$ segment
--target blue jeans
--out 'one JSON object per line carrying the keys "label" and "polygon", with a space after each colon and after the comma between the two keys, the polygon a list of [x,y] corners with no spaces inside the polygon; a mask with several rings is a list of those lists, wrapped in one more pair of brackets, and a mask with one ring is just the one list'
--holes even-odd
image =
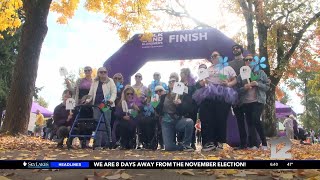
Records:
{"label": "blue jeans", "polygon": [[[192,119],[183,117],[179,120],[175,120],[170,117],[166,112],[162,119],[162,130],[163,140],[165,148],[165,150],[170,151],[182,150],[184,145],[185,146],[190,146],[192,138],[193,129],[194,127],[194,123]],[[182,132],[184,135],[183,142],[183,146],[175,144],[176,134],[176,132]]]}
{"label": "blue jeans", "polygon": [[104,114],[106,122],[104,120],[101,111],[95,108],[94,111],[94,119],[99,122],[100,117],[102,118],[101,121],[99,128],[97,132],[95,141],[94,142],[94,147],[107,147],[110,145],[111,139],[111,128],[110,124],[111,116],[111,111],[108,111],[104,112]]}

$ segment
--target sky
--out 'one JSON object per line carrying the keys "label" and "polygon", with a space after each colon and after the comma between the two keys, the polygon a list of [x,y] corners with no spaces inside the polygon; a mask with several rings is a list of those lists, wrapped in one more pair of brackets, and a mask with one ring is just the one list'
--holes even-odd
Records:
{"label": "sky", "polygon": [[[103,22],[104,16],[103,14],[92,13],[87,11],[80,5],[73,18],[69,21],[67,25],[56,24],[57,14],[50,12],[48,18],[48,32],[43,44],[40,56],[36,86],[45,88],[38,94],[42,97],[50,104],[48,108],[51,112],[61,101],[61,96],[64,89],[64,77],[60,76],[59,71],[59,67],[65,67],[70,72],[78,74],[78,69],[88,65],[94,68],[98,68],[102,66],[105,61],[123,45],[115,31],[110,30],[107,25]],[[240,26],[236,23],[232,23],[238,17],[219,16],[222,18],[214,18],[209,12],[219,13],[220,15],[225,13],[220,11],[217,1],[203,0],[196,1],[188,1],[190,9],[190,14],[200,20],[209,24],[217,24],[222,22],[231,24],[223,33],[230,37],[240,30]],[[149,62],[141,68],[138,72],[142,73],[143,77],[143,82],[146,86],[150,84],[152,80],[152,74],[157,71],[161,73],[162,81],[167,82],[170,74],[180,68],[194,66],[189,64],[181,67],[179,61],[169,62],[160,62]],[[300,99],[296,98],[294,92],[290,92],[292,99],[288,104],[298,113],[302,113],[304,110],[300,103]],[[195,69],[192,73],[196,74]]]}

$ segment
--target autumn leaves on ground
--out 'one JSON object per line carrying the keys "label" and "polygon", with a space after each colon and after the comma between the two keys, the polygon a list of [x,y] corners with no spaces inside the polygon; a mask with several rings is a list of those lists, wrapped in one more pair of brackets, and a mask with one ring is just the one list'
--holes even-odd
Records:
{"label": "autumn leaves on ground", "polygon": [[[157,159],[164,160],[217,160],[224,159],[247,160],[266,160],[270,159],[270,151],[254,150],[247,150],[235,151],[225,143],[224,150],[203,153],[199,150],[193,152],[168,152],[164,151],[130,150],[126,151],[114,150],[106,150],[78,149],[77,147],[69,152],[67,149],[56,149],[53,142],[33,137],[23,136],[18,137],[4,136],[0,136],[0,160],[112,160],[153,160]],[[212,179],[212,177],[220,179],[290,179],[294,178],[301,179],[320,179],[320,171],[318,170],[235,170],[154,170],[133,169],[129,170],[53,170],[0,170],[0,180],[5,179],[37,179],[71,179],[75,178],[80,179],[99,179],[103,178],[110,179],[148,179],[151,177],[158,177],[158,179],[164,179],[165,177],[177,179],[181,178],[186,179],[198,177]],[[320,159],[320,144],[308,145],[302,145],[297,141],[293,141],[291,152],[294,160],[303,159]]]}

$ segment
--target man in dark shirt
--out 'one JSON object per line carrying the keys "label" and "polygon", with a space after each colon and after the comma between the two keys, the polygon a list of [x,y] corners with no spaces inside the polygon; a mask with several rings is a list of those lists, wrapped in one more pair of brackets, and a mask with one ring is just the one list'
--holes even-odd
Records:
{"label": "man in dark shirt", "polygon": [[[235,114],[237,121],[239,131],[240,139],[240,146],[237,148],[234,149],[245,149],[247,146],[247,133],[246,133],[244,113],[243,109],[239,105],[235,105],[233,106],[232,106],[234,114]],[[236,73],[237,76],[241,75],[240,74],[240,68],[245,65],[243,58],[243,48],[241,45],[235,44],[236,45],[232,46],[232,51],[235,58],[233,61],[229,62],[229,65],[233,68]]]}
{"label": "man in dark shirt", "polygon": [[[54,110],[53,116],[54,122],[53,127],[54,125],[54,132],[55,130],[57,137],[58,135],[58,143],[57,147],[60,148],[64,147],[63,146],[63,142],[64,138],[67,138],[72,125],[73,125],[74,118],[73,113],[68,110],[66,110],[66,101],[67,99],[72,97],[72,92],[68,90],[65,90],[63,93],[63,102],[57,106],[56,107]],[[73,138],[68,138],[67,145],[68,149],[69,148],[71,147]],[[72,133],[75,134],[78,132],[78,128],[74,128]]]}

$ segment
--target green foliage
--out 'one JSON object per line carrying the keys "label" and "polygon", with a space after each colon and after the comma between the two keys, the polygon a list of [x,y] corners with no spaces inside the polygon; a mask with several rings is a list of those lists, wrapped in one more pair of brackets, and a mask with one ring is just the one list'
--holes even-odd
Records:
{"label": "green foliage", "polygon": [[36,98],[36,101],[39,105],[43,107],[48,108],[49,103],[45,101],[45,99],[44,98],[40,96],[37,100]]}
{"label": "green foliage", "polygon": [[16,34],[13,36],[5,35],[5,39],[0,39],[0,108],[4,108],[6,104],[7,95],[8,95],[11,83],[13,71],[13,69],[18,52],[18,47],[20,40],[21,31],[19,29]]}

